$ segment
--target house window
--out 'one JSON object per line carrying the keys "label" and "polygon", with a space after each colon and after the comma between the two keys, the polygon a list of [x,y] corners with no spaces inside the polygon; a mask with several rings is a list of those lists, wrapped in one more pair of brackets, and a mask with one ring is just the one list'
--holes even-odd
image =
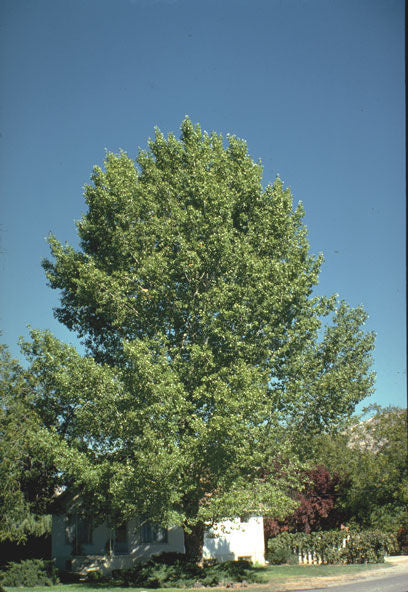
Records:
{"label": "house window", "polygon": [[156,524],[148,521],[145,521],[140,527],[140,541],[143,543],[168,543],[168,530]]}
{"label": "house window", "polygon": [[245,561],[252,562],[252,556],[238,556],[237,560],[240,561]]}
{"label": "house window", "polygon": [[125,523],[115,528],[114,539],[113,550],[115,554],[128,554],[129,550],[128,541],[127,524]]}
{"label": "house window", "polygon": [[79,515],[69,515],[67,519],[65,531],[65,540],[66,544],[72,544],[72,554],[81,555],[83,552],[82,545],[92,544],[92,527],[90,521]]}

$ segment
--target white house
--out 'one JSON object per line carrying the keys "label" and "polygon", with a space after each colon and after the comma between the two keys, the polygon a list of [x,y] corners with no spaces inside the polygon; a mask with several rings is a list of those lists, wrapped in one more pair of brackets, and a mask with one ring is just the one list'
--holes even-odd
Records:
{"label": "white house", "polygon": [[[84,572],[98,569],[104,573],[110,573],[113,569],[130,568],[134,563],[147,560],[151,555],[171,551],[184,553],[184,535],[181,527],[176,527],[166,530],[146,521],[132,520],[114,530],[103,524],[93,528],[90,522],[77,515],[53,515],[52,532],[52,555],[58,568]],[[259,564],[264,564],[264,543],[263,520],[261,516],[252,515],[246,519],[226,520],[209,529],[204,538],[204,558],[213,558],[220,561],[246,559]]]}

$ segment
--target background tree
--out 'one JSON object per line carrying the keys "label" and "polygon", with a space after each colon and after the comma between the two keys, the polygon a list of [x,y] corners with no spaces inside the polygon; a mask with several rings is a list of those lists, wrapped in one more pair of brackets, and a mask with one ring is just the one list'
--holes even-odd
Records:
{"label": "background tree", "polygon": [[266,541],[284,531],[309,533],[313,531],[333,529],[340,526],[343,521],[344,517],[337,507],[339,493],[346,484],[342,482],[337,472],[331,474],[323,465],[304,471],[303,488],[293,496],[298,505],[294,512],[281,521],[271,517],[264,518],[264,529]]}
{"label": "background tree", "polygon": [[373,406],[366,411],[374,414],[368,419],[356,419],[350,428],[332,437],[322,436],[317,439],[318,446],[315,458],[320,462],[324,462],[331,471],[336,471],[349,483],[347,487],[340,489],[338,503],[349,523],[364,528],[375,528],[396,532],[402,527],[408,527],[407,425],[406,410],[394,407],[384,408]]}
{"label": "background tree", "polygon": [[35,443],[36,437],[40,428],[38,418],[27,403],[30,393],[30,389],[24,371],[16,360],[12,359],[5,345],[0,345],[0,542],[7,541],[22,543],[26,541],[28,536],[39,536],[50,532],[51,520],[47,513],[47,505],[53,495],[56,482],[55,468],[48,457],[39,453]]}
{"label": "background tree", "polygon": [[[37,395],[33,406],[50,430],[43,436],[58,453],[62,473],[89,492],[90,503],[97,510],[125,516],[146,514],[163,523],[184,525],[187,555],[200,559],[205,522],[264,509],[281,516],[293,502],[289,495],[297,480],[298,464],[293,450],[300,437],[339,424],[372,389],[373,377],[369,370],[374,337],[361,331],[366,315],[362,308],[350,309],[346,303],[313,295],[323,257],[310,255],[301,203],[293,210],[291,193],[279,179],[264,189],[261,183],[262,168],[249,157],[245,142],[230,135],[226,146],[219,135],[202,133],[187,117],[182,125],[180,141],[170,134],[166,140],[158,129],[147,151],[140,151],[135,163],[125,153],[106,155],[105,171],[96,166],[85,194],[88,211],[77,224],[81,250],[60,244],[53,235],[49,240],[54,260],[43,262],[50,286],[61,291],[61,305],[56,311],[57,318],[84,340],[89,357],[82,357],[47,334],[34,333],[32,343],[25,346]],[[285,476],[272,471],[261,479],[261,471],[269,458],[288,460]]]}

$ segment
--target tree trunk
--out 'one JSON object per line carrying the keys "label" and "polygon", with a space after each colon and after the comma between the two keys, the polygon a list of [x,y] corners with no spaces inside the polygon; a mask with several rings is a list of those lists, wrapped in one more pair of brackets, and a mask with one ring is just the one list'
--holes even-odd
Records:
{"label": "tree trunk", "polygon": [[184,541],[186,558],[190,561],[198,564],[202,564],[203,558],[204,536],[205,527],[204,523],[199,523],[188,528],[192,532],[188,532],[184,528]]}

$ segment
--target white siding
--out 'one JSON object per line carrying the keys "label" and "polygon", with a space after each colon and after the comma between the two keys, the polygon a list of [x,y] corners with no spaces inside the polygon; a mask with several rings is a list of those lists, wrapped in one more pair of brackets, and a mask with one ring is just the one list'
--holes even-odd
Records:
{"label": "white siding", "polygon": [[210,530],[205,537],[204,558],[215,558],[220,561],[233,560],[237,560],[240,558],[250,559],[253,563],[265,564],[264,553],[264,545],[263,518],[259,516],[252,516],[246,521],[242,523],[239,519],[233,520],[223,521]]}

